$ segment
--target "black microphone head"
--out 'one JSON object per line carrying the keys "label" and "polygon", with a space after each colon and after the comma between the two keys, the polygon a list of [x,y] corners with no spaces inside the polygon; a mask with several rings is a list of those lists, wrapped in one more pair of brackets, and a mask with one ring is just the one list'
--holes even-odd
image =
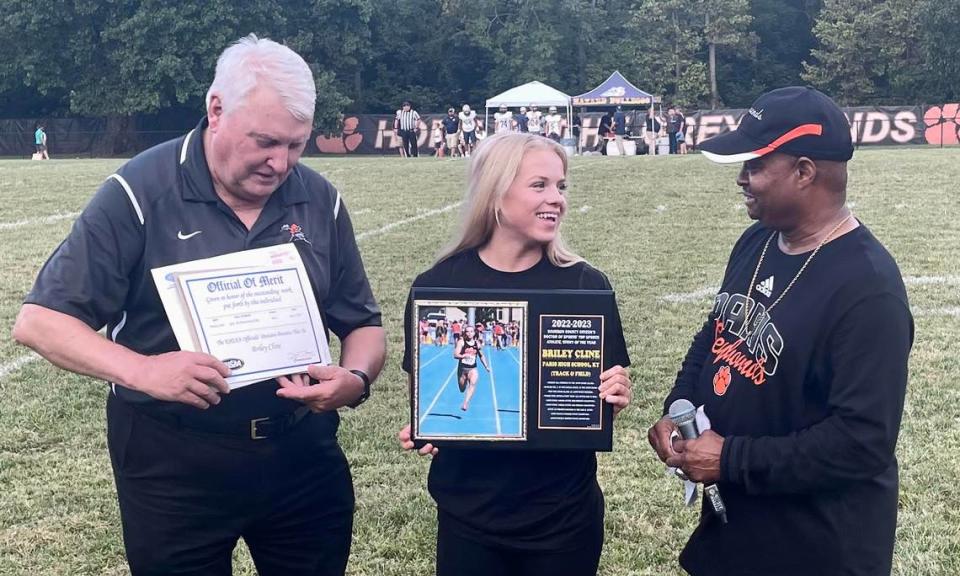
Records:
{"label": "black microphone head", "polygon": [[671,403],[668,411],[668,415],[673,422],[679,425],[696,419],[696,409],[693,403],[686,399],[678,399]]}

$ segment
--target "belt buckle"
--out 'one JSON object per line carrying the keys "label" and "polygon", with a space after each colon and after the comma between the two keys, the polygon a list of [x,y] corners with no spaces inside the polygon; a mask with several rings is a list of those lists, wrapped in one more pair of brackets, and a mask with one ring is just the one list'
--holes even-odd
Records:
{"label": "belt buckle", "polygon": [[250,438],[253,440],[267,439],[268,436],[258,434],[257,426],[259,422],[270,420],[270,417],[263,417],[261,418],[250,419]]}

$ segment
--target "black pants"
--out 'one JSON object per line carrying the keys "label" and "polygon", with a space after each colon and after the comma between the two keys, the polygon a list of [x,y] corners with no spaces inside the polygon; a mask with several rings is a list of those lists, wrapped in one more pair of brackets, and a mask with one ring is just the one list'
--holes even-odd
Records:
{"label": "black pants", "polygon": [[109,448],[116,482],[127,558],[133,575],[231,575],[231,554],[239,538],[244,538],[260,575],[306,575],[343,576],[350,551],[354,498],[348,464],[323,418],[310,414],[285,434],[275,439],[255,440],[206,433],[176,427],[156,420],[111,394],[107,404]]}
{"label": "black pants", "polygon": [[678,146],[677,133],[668,133],[669,143],[669,154],[678,154]]}
{"label": "black pants", "polygon": [[400,134],[402,139],[402,145],[408,157],[418,157],[418,150],[417,135],[415,130],[400,130]]}
{"label": "black pants", "polygon": [[437,559],[437,576],[596,576],[604,537],[602,519],[588,532],[580,546],[573,546],[558,550],[531,550],[500,547],[482,543],[464,536],[451,529],[444,520],[442,514],[438,514]]}

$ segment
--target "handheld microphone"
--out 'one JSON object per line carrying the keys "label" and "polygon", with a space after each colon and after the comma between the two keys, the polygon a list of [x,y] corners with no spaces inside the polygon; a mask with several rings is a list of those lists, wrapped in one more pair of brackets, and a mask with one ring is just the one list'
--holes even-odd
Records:
{"label": "handheld microphone", "polygon": [[[683,439],[690,440],[698,438],[700,434],[696,422],[696,408],[688,399],[677,399],[669,406],[668,416],[678,428]],[[721,520],[723,524],[727,524],[726,509],[719,492],[718,487],[714,484],[704,485],[704,494],[709,501],[714,512]]]}

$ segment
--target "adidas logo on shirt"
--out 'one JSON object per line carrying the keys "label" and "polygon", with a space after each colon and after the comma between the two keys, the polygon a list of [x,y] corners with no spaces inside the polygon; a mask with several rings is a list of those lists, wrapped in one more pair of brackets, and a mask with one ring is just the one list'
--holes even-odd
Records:
{"label": "adidas logo on shirt", "polygon": [[756,285],[755,289],[769,298],[772,294],[774,282],[774,276],[771,276]]}

